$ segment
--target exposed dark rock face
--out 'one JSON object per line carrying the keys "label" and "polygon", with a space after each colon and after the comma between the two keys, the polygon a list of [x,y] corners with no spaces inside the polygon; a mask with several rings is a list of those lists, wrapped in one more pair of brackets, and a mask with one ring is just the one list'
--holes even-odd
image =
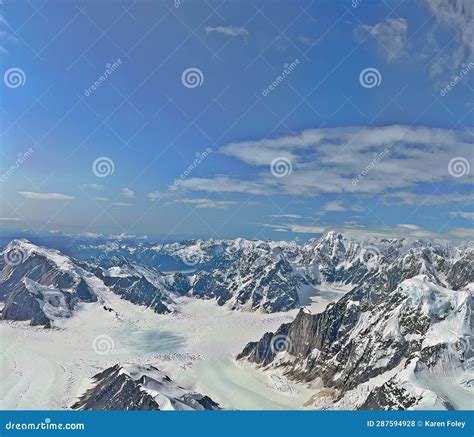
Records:
{"label": "exposed dark rock face", "polygon": [[165,409],[188,410],[218,410],[220,406],[207,396],[194,392],[189,391],[177,385],[166,375],[153,366],[144,367],[131,365],[123,366],[116,364],[93,377],[94,387],[88,390],[71,408],[85,410],[156,410]]}
{"label": "exposed dark rock face", "polygon": [[474,282],[474,249],[470,252],[465,254],[464,256],[454,263],[449,271],[447,278],[447,282],[451,285],[454,290],[458,290],[464,287],[468,284]]}
{"label": "exposed dark rock face", "polygon": [[1,293],[0,297],[5,303],[1,316],[4,320],[30,321],[30,325],[42,325],[48,328],[55,317],[70,317],[73,311],[79,302],[97,302],[97,297],[85,278],[86,272],[75,264],[72,260],[55,250],[38,247],[26,240],[14,240],[5,249],[0,258],[0,275]]}
{"label": "exposed dark rock face", "polygon": [[135,304],[142,305],[152,309],[156,312],[162,314],[170,312],[170,309],[162,302],[166,299],[162,292],[147,280],[143,277],[135,276],[120,277],[104,276],[103,281],[112,291],[123,298]]}
{"label": "exposed dark rock face", "polygon": [[13,289],[7,298],[1,316],[2,320],[10,320],[23,321],[30,320],[31,326],[42,325],[48,328],[50,325],[50,319],[45,314],[36,296],[28,290],[25,282],[19,282]]}
{"label": "exposed dark rock face", "polygon": [[290,310],[299,306],[298,288],[304,283],[304,279],[294,271],[287,259],[279,252],[263,250],[265,251],[251,251],[226,269],[199,273],[192,287],[192,294],[198,297],[216,299],[219,305],[228,304],[230,309],[243,309],[251,311],[261,311],[267,313]]}
{"label": "exposed dark rock face", "polygon": [[191,285],[188,276],[183,273],[179,272],[173,275],[173,280],[170,291],[171,290],[178,294],[183,295],[187,294],[191,289]]}
{"label": "exposed dark rock face", "polygon": [[[389,280],[383,289],[374,289],[370,284],[358,287],[321,313],[313,314],[301,309],[292,323],[282,325],[275,333],[267,333],[257,342],[249,343],[237,357],[264,366],[280,367],[289,378],[307,382],[320,379],[325,387],[333,388],[338,394],[333,401],[338,402],[347,393],[375,377],[386,374],[396,368],[407,372],[409,363],[417,363],[415,373],[429,372],[438,367],[442,368],[444,372],[456,372],[468,359],[469,350],[463,349],[458,355],[452,348],[453,344],[441,343],[438,347],[424,346],[424,341],[428,343],[435,341],[437,329],[449,320],[463,345],[474,340],[472,333],[472,295],[466,291],[451,291],[431,282],[432,278],[426,275],[420,275],[403,281],[395,290]],[[414,390],[413,394],[405,395],[399,381],[393,380],[378,388],[362,403],[361,408],[408,408],[421,400]],[[404,276],[416,273],[417,268],[405,270]],[[284,343],[284,348],[276,347],[277,342]],[[444,328],[439,328],[442,334]]]}
{"label": "exposed dark rock face", "polygon": [[405,410],[416,405],[420,401],[421,397],[412,396],[409,392],[392,380],[389,380],[381,386],[374,389],[369,395],[363,404],[358,408],[361,410],[380,410],[381,408],[385,410]]}

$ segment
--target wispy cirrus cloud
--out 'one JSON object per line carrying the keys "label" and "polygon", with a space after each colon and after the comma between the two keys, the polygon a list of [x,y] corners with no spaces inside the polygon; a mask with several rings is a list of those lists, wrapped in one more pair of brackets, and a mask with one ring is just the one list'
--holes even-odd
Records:
{"label": "wispy cirrus cloud", "polygon": [[455,217],[459,217],[463,218],[467,220],[474,220],[474,212],[455,211],[451,211],[450,214],[451,216]]}
{"label": "wispy cirrus cloud", "polygon": [[269,194],[272,190],[268,187],[265,187],[256,182],[250,181],[245,181],[229,177],[225,175],[218,175],[212,178],[191,178],[180,181],[178,185],[172,187],[172,191],[186,190],[197,191],[201,191],[213,193],[243,193],[259,195]]}
{"label": "wispy cirrus cloud", "polygon": [[225,36],[232,37],[242,37],[246,43],[249,37],[249,33],[246,29],[242,27],[228,26],[219,26],[213,27],[209,26],[205,28],[207,34],[216,33],[221,34]]}
{"label": "wispy cirrus cloud", "polygon": [[360,41],[366,38],[367,34],[376,41],[379,53],[383,56],[390,62],[399,59],[403,56],[404,50],[403,50],[406,43],[407,37],[408,21],[402,18],[386,18],[386,19],[374,25],[358,25],[354,27],[354,38]]}
{"label": "wispy cirrus cloud", "polygon": [[166,205],[178,204],[182,204],[193,205],[199,209],[206,209],[210,208],[215,209],[225,209],[240,203],[236,201],[218,200],[214,200],[205,198],[180,198],[167,203]]}
{"label": "wispy cirrus cloud", "polygon": [[270,215],[270,217],[277,218],[297,219],[301,219],[303,218],[301,215],[289,213],[287,214],[274,214]]}
{"label": "wispy cirrus cloud", "polygon": [[80,187],[82,189],[88,189],[92,190],[101,191],[105,189],[105,186],[100,184],[92,183],[88,184],[81,184]]}
{"label": "wispy cirrus cloud", "polygon": [[36,192],[24,191],[20,191],[17,193],[28,199],[39,200],[71,200],[75,198],[72,196],[59,193],[44,193]]}
{"label": "wispy cirrus cloud", "polygon": [[383,202],[389,205],[395,204],[414,205],[434,206],[452,203],[466,203],[472,201],[472,194],[445,193],[429,194],[412,193],[407,191],[400,191],[385,197]]}
{"label": "wispy cirrus cloud", "polygon": [[453,50],[442,50],[437,53],[434,61],[431,67],[431,71],[434,76],[440,75],[448,69],[457,74],[463,63],[474,62],[474,3],[470,0],[424,0],[430,12],[436,17],[440,27],[452,32],[457,44]]}
{"label": "wispy cirrus cloud", "polygon": [[367,226],[360,224],[347,222],[339,224],[329,224],[323,223],[319,224],[298,224],[294,223],[272,224],[265,224],[262,226],[273,229],[276,232],[290,232],[298,234],[320,235],[330,230],[340,232],[345,236],[351,238],[395,238],[428,239],[433,240],[440,239],[444,240],[457,239],[466,239],[474,237],[474,229],[462,228],[453,228],[443,234],[431,231],[420,226],[412,224],[398,224],[391,226]]}

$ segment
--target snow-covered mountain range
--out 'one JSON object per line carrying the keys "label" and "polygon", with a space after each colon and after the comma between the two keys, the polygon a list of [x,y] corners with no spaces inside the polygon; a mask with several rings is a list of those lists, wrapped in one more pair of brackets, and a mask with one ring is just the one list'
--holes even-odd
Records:
{"label": "snow-covered mountain range", "polygon": [[[474,387],[474,344],[473,333],[474,249],[472,243],[454,247],[451,243],[400,239],[355,240],[332,231],[321,238],[304,243],[237,240],[199,240],[159,245],[118,241],[74,247],[74,258],[54,249],[38,246],[26,240],[14,240],[5,247],[0,258],[0,283],[1,319],[48,327],[62,326],[64,320],[73,320],[87,306],[99,306],[113,313],[102,296],[109,292],[132,305],[153,311],[159,317],[179,315],[182,297],[214,301],[227,310],[266,314],[300,309],[294,320],[250,343],[238,355],[238,363],[252,363],[265,373],[277,373],[291,380],[307,383],[315,395],[305,403],[310,408],[347,408],[384,409],[429,408],[466,408]],[[180,388],[156,368],[117,364],[103,370],[94,377],[94,387],[83,395],[76,408],[166,408],[215,409],[218,405],[208,397]],[[307,304],[327,286],[345,290],[344,294],[336,295],[316,313],[311,312]],[[112,394],[116,404],[106,401]]]}

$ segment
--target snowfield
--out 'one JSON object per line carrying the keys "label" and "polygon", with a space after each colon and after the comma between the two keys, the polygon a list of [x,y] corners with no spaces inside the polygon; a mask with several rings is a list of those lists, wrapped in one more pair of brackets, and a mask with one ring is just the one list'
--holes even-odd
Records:
{"label": "snowfield", "polygon": [[[257,339],[266,332],[275,330],[281,323],[287,323],[294,319],[296,311],[268,314],[231,311],[218,306],[215,302],[184,297],[178,298],[180,313],[160,315],[148,309],[127,302],[111,292],[99,280],[93,285],[101,302],[96,304],[82,304],[73,317],[57,320],[55,329],[28,326],[27,322],[0,321],[0,341],[2,345],[0,360],[0,409],[68,409],[91,384],[90,378],[95,374],[118,363],[141,364],[153,364],[179,384],[208,395],[224,409],[301,409],[313,392],[303,385],[288,381],[276,372],[265,374],[251,366],[235,362],[235,356],[249,341]],[[313,309],[321,309],[329,302],[319,295]],[[325,292],[332,297],[340,296],[341,290]],[[104,306],[113,310],[105,310]]]}

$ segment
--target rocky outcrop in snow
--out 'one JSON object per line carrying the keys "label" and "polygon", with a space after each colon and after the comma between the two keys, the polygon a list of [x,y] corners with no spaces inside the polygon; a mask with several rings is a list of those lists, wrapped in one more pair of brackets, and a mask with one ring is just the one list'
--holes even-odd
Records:
{"label": "rocky outcrop in snow", "polygon": [[[454,291],[436,284],[430,276],[424,274],[403,280],[395,289],[388,282],[381,288],[369,285],[357,287],[323,312],[319,314],[312,314],[302,309],[292,323],[282,325],[275,333],[267,333],[257,342],[249,343],[238,357],[265,367],[280,367],[288,377],[302,381],[319,381],[323,387],[332,389],[331,403],[325,407],[338,408],[368,408],[383,409],[416,407],[432,394],[445,406],[450,405],[449,388],[439,395],[422,381],[441,377],[451,381],[462,380],[466,372],[472,372],[474,353],[472,298],[470,291]],[[455,387],[460,390],[473,390],[459,382]],[[323,405],[316,400],[314,405]]]}
{"label": "rocky outcrop in snow", "polygon": [[87,278],[87,272],[75,264],[72,259],[62,254],[56,250],[39,247],[26,240],[13,240],[0,255],[0,278],[1,292],[0,297],[5,303],[1,316],[5,320],[30,321],[32,325],[39,325],[50,326],[52,320],[59,317],[69,317],[79,302],[96,302],[97,298]]}
{"label": "rocky outcrop in snow", "polygon": [[179,386],[157,368],[152,366],[117,365],[107,369],[93,377],[93,387],[81,396],[80,400],[72,406],[73,409],[88,410],[218,410],[220,406],[207,396],[191,391]]}

